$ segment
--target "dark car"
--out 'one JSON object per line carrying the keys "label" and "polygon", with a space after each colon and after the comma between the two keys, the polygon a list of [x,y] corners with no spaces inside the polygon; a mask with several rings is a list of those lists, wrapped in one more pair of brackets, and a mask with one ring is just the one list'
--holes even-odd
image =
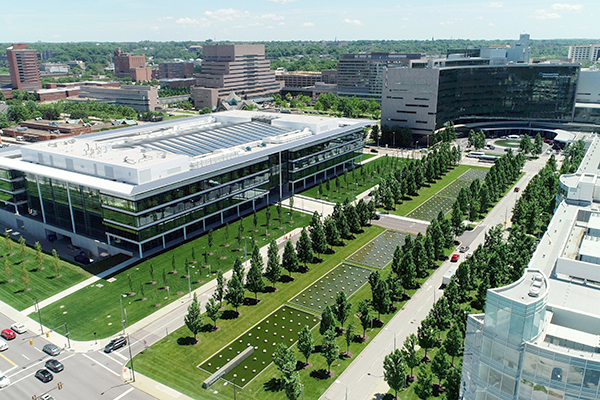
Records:
{"label": "dark car", "polygon": [[48,370],[44,369],[40,369],[35,373],[35,377],[41,381],[45,383],[49,382],[53,380],[53,375]]}
{"label": "dark car", "polygon": [[60,354],[60,350],[56,345],[52,344],[47,344],[43,346],[42,350],[49,355],[54,356],[56,356]]}
{"label": "dark car", "polygon": [[553,368],[552,372],[551,379],[557,381],[562,381],[563,372],[561,368]]}
{"label": "dark car", "polygon": [[45,363],[45,367],[49,370],[55,373],[56,373],[60,372],[64,370],[64,366],[62,363],[55,359],[50,359]]}
{"label": "dark car", "polygon": [[127,345],[127,339],[124,337],[119,337],[112,340],[105,346],[104,351],[105,353],[109,353],[111,352]]}
{"label": "dark car", "polygon": [[84,265],[88,265],[92,263],[93,261],[82,252],[74,257],[74,260],[79,263]]}

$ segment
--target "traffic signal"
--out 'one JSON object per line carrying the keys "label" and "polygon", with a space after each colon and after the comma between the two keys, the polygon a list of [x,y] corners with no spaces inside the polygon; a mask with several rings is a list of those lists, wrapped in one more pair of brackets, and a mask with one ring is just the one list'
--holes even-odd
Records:
{"label": "traffic signal", "polygon": [[58,385],[58,389],[61,390],[62,388],[62,382],[59,382]]}
{"label": "traffic signal", "polygon": [[33,339],[29,339],[30,346],[31,345],[33,345]]}

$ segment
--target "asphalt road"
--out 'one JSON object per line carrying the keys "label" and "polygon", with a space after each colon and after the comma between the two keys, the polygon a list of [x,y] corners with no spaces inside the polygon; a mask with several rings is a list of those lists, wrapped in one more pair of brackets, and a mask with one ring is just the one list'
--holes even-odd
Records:
{"label": "asphalt road", "polygon": [[[10,379],[11,383],[8,387],[0,390],[0,398],[4,400],[17,400],[27,399],[49,393],[58,400],[104,399],[117,400],[147,400],[155,398],[134,388],[123,380],[120,374],[127,357],[112,353],[106,354],[100,351],[85,353],[74,353],[67,351],[62,351],[60,355],[52,357],[41,351],[42,347],[48,342],[36,332],[28,332],[8,341],[10,348],[0,353],[0,371]],[[37,370],[44,368],[45,361],[54,358],[63,363],[65,370],[59,373],[53,373],[54,378],[51,382],[43,383],[34,376]],[[0,328],[4,329],[12,325],[13,321],[0,314]],[[57,389],[58,382],[62,382],[62,390]],[[33,344],[29,343],[33,338]]]}

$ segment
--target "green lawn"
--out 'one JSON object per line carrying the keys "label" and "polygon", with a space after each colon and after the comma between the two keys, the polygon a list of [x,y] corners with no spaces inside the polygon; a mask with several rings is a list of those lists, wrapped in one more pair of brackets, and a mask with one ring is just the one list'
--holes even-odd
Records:
{"label": "green lawn", "polygon": [[470,169],[480,169],[484,170],[489,168],[480,167],[476,167],[465,165],[458,165],[457,167],[450,171],[439,180],[427,187],[422,187],[414,198],[396,206],[396,210],[389,211],[391,214],[405,216],[422,204]]}
{"label": "green lawn", "polygon": [[[309,272],[302,274],[294,274],[295,281],[277,284],[277,292],[258,295],[261,300],[258,306],[240,306],[241,317],[235,319],[219,320],[218,324],[221,329],[217,332],[203,332],[198,335],[202,342],[198,345],[192,346],[181,345],[182,339],[191,335],[186,326],[172,333],[170,340],[164,340],[150,347],[135,357],[134,366],[142,373],[194,398],[203,399],[209,392],[202,389],[198,383],[207,378],[208,374],[195,367],[205,360],[259,321],[292,298],[341,262],[359,247],[364,245],[381,233],[385,229],[372,225],[345,247],[336,247],[336,254],[322,256],[324,260],[321,264],[310,264]],[[262,398],[265,394],[270,398],[281,398],[281,393],[266,392],[262,391],[262,385],[273,377],[274,370],[272,365],[243,390],[247,398]],[[231,385],[223,387],[221,382],[210,388],[219,392],[216,398],[232,398]],[[317,363],[321,357],[315,354],[311,359],[312,364]],[[178,368],[172,369],[173,360],[177,360]],[[319,344],[318,329],[315,333],[315,338]],[[366,287],[362,287],[357,293],[363,292]],[[226,310],[231,310],[231,306],[226,306]],[[248,297],[254,296],[247,292]],[[365,294],[371,293],[365,290]]]}
{"label": "green lawn", "polygon": [[379,154],[367,153],[363,153],[362,156],[362,162],[363,162],[369,159],[377,156]]}
{"label": "green lawn", "polygon": [[[184,327],[173,333],[170,340],[164,340],[152,346],[135,357],[135,366],[138,371],[195,399],[215,398],[220,400],[231,399],[233,395],[233,388],[222,381],[217,382],[209,391],[201,389],[198,383],[207,378],[209,374],[198,370],[195,366],[227,344],[241,332],[247,329],[278,307],[278,301],[284,302],[300,291],[337,263],[380,233],[383,229],[372,226],[368,228],[364,234],[344,248],[337,248],[337,253],[332,256],[325,256],[324,264],[312,265],[309,273],[298,276],[295,282],[279,285],[279,292],[263,296],[275,303],[264,311],[254,307],[242,307],[242,317],[238,320],[219,321],[219,336],[209,333],[200,333],[202,342],[194,347],[180,345],[181,339],[190,335],[189,329]],[[275,377],[280,374],[272,363],[264,372],[243,389],[237,389],[237,395],[241,398],[255,400],[276,400],[284,398],[284,393],[274,389]],[[319,353],[313,353],[310,358],[311,368],[300,371],[301,380],[304,386],[304,399],[318,399],[333,382],[335,378],[323,379],[319,372],[327,367],[324,359]],[[380,315],[384,325],[380,327],[368,328],[366,333],[370,338],[365,342],[356,341],[351,344],[349,350],[355,356],[349,359],[341,357],[331,365],[336,378],[345,370],[359,353],[366,348],[371,338],[375,337],[383,327],[395,314]],[[365,285],[349,298],[355,308],[360,299],[371,299],[370,285]],[[362,334],[359,321],[356,317],[352,316],[348,322],[354,325],[357,335]],[[316,346],[322,342],[322,338],[317,329],[313,329],[313,336]],[[341,335],[338,340],[341,352],[346,351],[346,343]],[[384,278],[390,272],[389,264],[380,272]],[[176,370],[172,368],[173,360],[177,360],[178,366]],[[304,357],[297,353],[297,359],[304,362]],[[396,304],[398,311],[403,306],[403,302]],[[409,290],[407,295],[412,296],[416,290]],[[261,309],[267,305],[260,302]],[[418,281],[423,284],[426,278]],[[231,329],[234,323],[237,329]],[[450,254],[453,249],[446,249]],[[377,316],[373,311],[372,316]]]}
{"label": "green lawn", "polygon": [[506,140],[502,139],[504,140],[496,140],[494,143],[495,145],[504,147],[515,148],[519,148],[520,146],[520,140]]}
{"label": "green lawn", "polygon": [[[209,251],[208,234],[145,260],[111,277],[101,280],[66,297],[42,309],[42,318],[49,327],[68,323],[72,340],[93,340],[95,331],[99,339],[116,334],[120,329],[120,299],[127,312],[127,325],[130,325],[158,310],[157,304],[163,306],[188,294],[188,282],[185,261],[189,261],[191,266],[189,283],[193,289],[214,278],[218,269],[226,271],[232,268],[235,257],[244,257],[243,246],[246,242],[248,257],[251,252],[251,237],[254,236],[257,243],[261,247],[285,233],[295,228],[308,225],[311,216],[294,212],[294,220],[291,224],[289,212],[283,214],[284,223],[280,224],[275,206],[271,206],[270,235],[266,236],[266,228],[265,208],[257,213],[257,232],[254,232],[254,219],[251,214],[243,219],[245,239],[238,243],[237,237],[239,225],[239,221],[214,231],[214,244]],[[208,260],[212,274],[208,275],[204,253],[209,253]],[[122,298],[121,294],[135,293]],[[164,289],[168,285],[169,291]]]}
{"label": "green lawn", "polygon": [[[401,158],[388,156],[384,156],[363,165],[348,173],[345,180],[343,175],[339,175],[339,181],[340,187],[338,188],[335,183],[335,178],[329,180],[330,189],[327,189],[327,184],[318,185],[302,192],[301,195],[317,199],[321,199],[335,203],[343,203],[347,197],[350,201],[354,201],[357,195],[378,184],[384,171],[391,168],[395,169],[406,161]],[[363,154],[363,160],[370,155]]]}
{"label": "green lawn", "polygon": [[[76,265],[60,260],[60,278],[53,268],[53,256],[42,253],[42,263],[38,264],[36,260],[36,251],[26,246],[25,255],[21,256],[21,249],[19,244],[11,240],[12,246],[8,249],[6,239],[2,236],[0,248],[2,256],[6,255],[7,265],[1,260],[3,264],[0,270],[0,299],[17,310],[22,310],[33,305],[34,298],[40,301],[49,297],[92,276],[92,275]],[[23,279],[23,269],[27,271],[30,282],[25,286]],[[25,291],[26,286],[29,290]]]}

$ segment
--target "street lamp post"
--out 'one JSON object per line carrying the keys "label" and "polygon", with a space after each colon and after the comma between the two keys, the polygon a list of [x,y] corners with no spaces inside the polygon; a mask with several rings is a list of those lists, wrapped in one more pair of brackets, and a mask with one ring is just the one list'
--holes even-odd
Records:
{"label": "street lamp post", "polygon": [[41,334],[43,334],[44,333],[43,328],[41,316],[41,312],[39,304],[37,300],[37,298],[32,299],[34,300],[35,309],[37,310],[38,314],[39,321],[40,325]]}
{"label": "street lamp post", "polygon": [[237,377],[237,374],[234,374],[233,377],[234,378],[233,381],[234,398],[234,400],[236,400],[236,388],[235,381]]}
{"label": "street lamp post", "polygon": [[121,294],[120,297],[121,318],[121,323],[123,331],[123,335],[125,335],[125,324],[124,311],[122,302],[122,298],[128,296],[124,294]]}
{"label": "street lamp post", "polygon": [[334,381],[336,382],[335,383],[341,384],[344,385],[345,389],[345,400],[349,399],[348,398],[348,389],[347,385],[342,382],[338,379]]}
{"label": "street lamp post", "polygon": [[393,334],[394,344],[394,351],[396,351],[396,332],[391,330],[386,327],[386,328],[383,329],[386,331],[388,331],[392,333]]}

